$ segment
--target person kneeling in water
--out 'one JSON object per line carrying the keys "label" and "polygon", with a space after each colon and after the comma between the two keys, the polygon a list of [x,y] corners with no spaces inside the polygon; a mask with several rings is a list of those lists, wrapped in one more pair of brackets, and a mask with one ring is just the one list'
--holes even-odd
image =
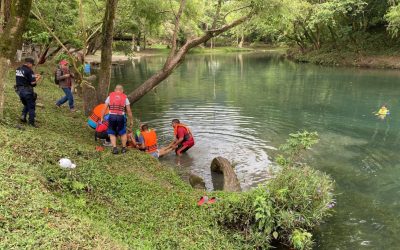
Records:
{"label": "person kneeling in water", "polygon": [[169,147],[160,149],[158,149],[157,136],[156,132],[152,129],[149,129],[148,125],[143,123],[140,127],[140,134],[138,140],[138,147],[141,151],[142,150],[156,158],[158,158],[172,151],[173,149]]}
{"label": "person kneeling in water", "polygon": [[175,149],[175,154],[180,155],[188,150],[192,147],[194,146],[195,142],[194,143],[194,138],[191,131],[187,126],[183,124],[177,119],[173,119],[172,121],[172,125],[174,129],[174,141],[170,143],[168,147]]}

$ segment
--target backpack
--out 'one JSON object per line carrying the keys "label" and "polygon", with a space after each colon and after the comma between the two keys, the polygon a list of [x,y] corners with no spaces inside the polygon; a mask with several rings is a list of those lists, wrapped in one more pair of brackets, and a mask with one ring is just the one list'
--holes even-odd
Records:
{"label": "backpack", "polygon": [[63,75],[63,71],[61,70],[59,66],[58,65],[54,73],[54,83],[57,85],[59,85],[59,80],[57,78],[57,72],[59,69],[61,73],[61,77]]}

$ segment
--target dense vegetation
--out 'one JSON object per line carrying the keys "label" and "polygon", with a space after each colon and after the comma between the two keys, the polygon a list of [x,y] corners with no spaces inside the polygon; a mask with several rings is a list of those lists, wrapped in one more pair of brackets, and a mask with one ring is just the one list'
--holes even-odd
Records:
{"label": "dense vegetation", "polygon": [[328,216],[330,215],[335,204],[333,197],[333,183],[330,177],[312,168],[302,161],[305,151],[318,141],[316,133],[310,133],[305,131],[290,135],[286,143],[279,148],[286,154],[278,156],[277,162],[282,168],[273,179],[251,191],[227,197],[225,201],[220,203],[215,213],[218,222],[234,234],[250,248],[270,248],[270,242],[274,239],[297,249],[309,249],[313,246],[312,235],[312,230]]}

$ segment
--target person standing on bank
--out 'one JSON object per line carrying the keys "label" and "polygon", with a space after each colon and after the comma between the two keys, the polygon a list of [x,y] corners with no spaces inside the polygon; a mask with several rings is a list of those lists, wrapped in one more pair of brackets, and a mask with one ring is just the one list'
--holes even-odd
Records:
{"label": "person standing on bank", "polygon": [[127,97],[123,92],[123,88],[122,85],[116,85],[114,92],[110,93],[105,102],[106,106],[102,113],[101,120],[103,118],[108,106],[109,110],[109,124],[108,131],[113,149],[112,150],[113,155],[119,153],[116,143],[116,139],[118,135],[121,137],[122,146],[121,153],[126,153],[127,138],[126,121],[126,112],[129,118],[130,126],[131,128],[133,125],[133,117],[132,112],[130,107],[130,103]]}
{"label": "person standing on bank", "polygon": [[74,76],[70,71],[68,66],[69,64],[67,60],[61,60],[59,64],[60,66],[61,67],[57,68],[56,74],[56,78],[58,82],[60,88],[62,88],[62,89],[65,94],[65,96],[60,99],[56,102],[56,106],[59,107],[68,101],[70,111],[75,112],[74,105],[73,90]]}
{"label": "person standing on bank", "polygon": [[35,112],[37,95],[34,91],[34,87],[36,87],[37,82],[41,79],[40,75],[33,72],[32,68],[34,64],[34,60],[31,58],[26,58],[23,65],[16,69],[16,84],[15,89],[20,98],[21,101],[24,106],[20,120],[25,123],[27,122],[27,114],[29,114],[29,125],[34,127],[38,127],[35,123]]}

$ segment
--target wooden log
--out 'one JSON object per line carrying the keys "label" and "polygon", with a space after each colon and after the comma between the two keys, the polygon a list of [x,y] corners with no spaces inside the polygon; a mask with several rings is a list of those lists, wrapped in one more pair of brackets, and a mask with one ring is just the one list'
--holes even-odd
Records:
{"label": "wooden log", "polygon": [[222,157],[217,157],[215,158],[214,158],[211,164],[211,171],[223,174],[224,178],[223,190],[225,191],[232,192],[240,192],[241,190],[240,184],[238,180],[237,176],[229,161],[226,159]]}

